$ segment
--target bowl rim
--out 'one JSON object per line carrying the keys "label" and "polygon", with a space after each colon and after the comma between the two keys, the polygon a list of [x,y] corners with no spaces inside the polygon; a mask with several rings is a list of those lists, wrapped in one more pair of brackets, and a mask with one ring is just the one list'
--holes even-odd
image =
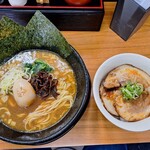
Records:
{"label": "bowl rim", "polygon": [[[39,139],[28,141],[21,141],[13,140],[6,138],[5,138],[0,135],[0,140],[2,140],[10,143],[24,145],[40,145],[49,143],[54,141],[60,138],[70,131],[76,124],[80,119],[84,113],[86,109],[90,99],[91,91],[91,82],[89,73],[83,60],[77,51],[70,45],[72,52],[68,57],[74,53],[75,55],[79,60],[77,60],[81,63],[81,67],[82,65],[84,71],[86,84],[84,98],[83,96],[81,104],[78,110],[75,114],[74,116],[67,125],[60,130],[55,135],[49,136],[46,137],[39,140]],[[44,50],[46,49],[39,49],[37,48],[33,50]],[[12,130],[15,132],[18,132],[14,130]],[[29,133],[27,134],[31,134],[33,133]],[[27,50],[22,50],[25,51]],[[34,49],[30,49],[32,50]],[[41,132],[40,130],[39,132]]]}
{"label": "bowl rim", "polygon": [[[129,61],[131,63],[126,63],[126,64],[130,64],[136,67],[137,67],[142,70],[149,74],[150,74],[150,68],[148,71],[146,68],[146,64],[144,68],[139,67],[140,65],[135,61],[138,60],[139,63],[144,63],[142,64],[150,63],[150,59],[142,55],[134,53],[122,53],[113,56],[104,61],[99,67],[96,72],[95,77],[94,75],[93,86],[93,93],[94,99],[98,108],[100,111],[105,117],[108,120],[112,123],[120,128],[128,131],[139,132],[150,130],[150,126],[149,125],[150,121],[150,117],[144,119],[139,121],[133,122],[126,122],[119,120],[109,113],[104,106],[100,97],[99,92],[99,88],[100,84],[105,76],[113,69],[121,65],[125,64],[125,63],[122,62],[127,62]],[[111,66],[115,66],[110,70],[106,72],[108,73],[104,73],[104,69],[110,65]],[[115,64],[115,62],[120,62],[121,59],[121,63],[118,65]],[[136,62],[136,64],[134,63]]]}

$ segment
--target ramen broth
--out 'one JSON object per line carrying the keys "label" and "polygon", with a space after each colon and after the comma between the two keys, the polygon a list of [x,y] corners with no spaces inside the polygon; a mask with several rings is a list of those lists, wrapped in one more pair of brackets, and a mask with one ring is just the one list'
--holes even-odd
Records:
{"label": "ramen broth", "polygon": [[21,53],[11,59],[0,67],[0,78],[9,70],[17,65],[19,65],[25,62],[31,62],[36,59],[41,59],[54,68],[54,70],[49,74],[52,74],[53,78],[55,78],[58,80],[57,91],[59,95],[58,95],[56,99],[55,98],[50,96],[45,99],[41,99],[40,97],[36,96],[36,98],[33,103],[28,107],[19,107],[16,102],[14,98],[13,94],[6,95],[8,96],[8,100],[5,102],[0,98],[0,118],[3,123],[9,127],[19,131],[28,131],[26,132],[34,131],[38,131],[49,127],[55,124],[64,117],[72,106],[76,95],[76,82],[74,73],[72,69],[65,60],[61,58],[57,55],[54,53],[47,51],[30,51],[22,53]]}

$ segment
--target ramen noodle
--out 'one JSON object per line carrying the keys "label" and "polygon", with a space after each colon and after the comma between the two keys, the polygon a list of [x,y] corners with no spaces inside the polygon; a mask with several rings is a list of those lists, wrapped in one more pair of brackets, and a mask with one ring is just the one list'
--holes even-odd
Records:
{"label": "ramen noodle", "polygon": [[64,117],[73,105],[76,94],[77,89],[75,77],[74,73],[72,69],[68,63],[63,59],[54,53],[47,51],[38,50],[40,51],[28,51],[20,53],[2,65],[0,67],[0,118],[3,123],[7,126],[15,130],[20,131],[27,131],[27,132],[43,130],[54,125]]}

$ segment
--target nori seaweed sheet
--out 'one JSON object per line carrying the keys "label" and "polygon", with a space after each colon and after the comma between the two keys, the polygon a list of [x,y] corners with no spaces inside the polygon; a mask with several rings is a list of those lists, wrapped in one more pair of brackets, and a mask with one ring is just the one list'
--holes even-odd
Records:
{"label": "nori seaweed sheet", "polygon": [[13,34],[17,33],[17,32],[22,30],[24,27],[16,23],[12,20],[9,18],[4,16],[0,21],[0,40],[5,38]]}
{"label": "nori seaweed sheet", "polygon": [[[43,49],[50,50],[57,53],[64,58],[65,58],[70,55],[72,51],[70,46],[65,39],[61,34],[57,28],[39,11],[36,11],[36,12],[29,22],[26,27],[21,26],[14,23],[12,30],[11,26],[9,26],[13,24],[10,20],[11,19],[6,19],[5,18],[6,22],[1,20],[0,23],[1,25],[0,32],[4,29],[4,30],[13,31],[11,32],[6,32],[6,35],[2,35],[0,41],[0,62],[6,60],[10,57],[19,52],[23,50],[36,49]],[[4,24],[7,24],[7,20],[8,22],[8,28],[4,28]]]}
{"label": "nori seaweed sheet", "polygon": [[32,42],[31,45],[38,48],[43,47],[46,49],[49,49],[55,52],[58,52],[62,57],[66,58],[70,54],[72,50],[71,50],[70,46],[62,35],[56,27],[39,11],[36,11],[35,15],[33,16],[27,25],[26,28],[29,29],[31,34],[33,34],[32,39],[30,42]]}
{"label": "nori seaweed sheet", "polygon": [[24,28],[23,30],[16,32],[18,33],[12,34],[9,36],[5,38],[0,40],[0,62],[4,62],[3,61],[8,59],[15,54],[16,54],[22,50],[30,49],[30,42],[29,42],[31,38],[29,32],[29,31]]}

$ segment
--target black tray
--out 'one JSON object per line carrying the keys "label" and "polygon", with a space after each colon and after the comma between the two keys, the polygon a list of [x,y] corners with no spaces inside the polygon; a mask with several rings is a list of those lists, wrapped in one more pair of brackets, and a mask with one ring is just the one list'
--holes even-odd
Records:
{"label": "black tray", "polygon": [[52,0],[50,6],[37,6],[35,2],[31,1],[30,1],[24,6],[18,7],[10,6],[8,2],[9,1],[6,1],[2,4],[0,6],[0,20],[3,15],[7,16],[22,25],[26,25],[27,23],[31,18],[35,12],[36,10],[40,10],[44,15],[54,23],[59,30],[63,30],[90,31],[99,31],[100,29],[104,14],[104,9],[103,0],[92,0],[88,5],[84,6],[71,6],[67,5],[64,1]]}

